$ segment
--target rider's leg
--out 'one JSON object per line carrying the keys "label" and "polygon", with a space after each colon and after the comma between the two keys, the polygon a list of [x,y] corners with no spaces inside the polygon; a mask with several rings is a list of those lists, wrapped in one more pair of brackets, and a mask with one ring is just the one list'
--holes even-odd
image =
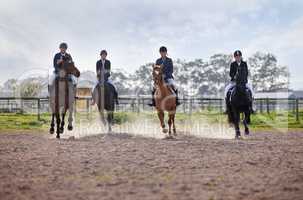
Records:
{"label": "rider's leg", "polygon": [[170,85],[170,86],[174,91],[176,95],[176,105],[179,106],[181,104],[179,100],[178,94],[178,90],[176,85],[174,79],[168,79],[167,81],[168,83],[166,84]]}
{"label": "rider's leg", "polygon": [[114,90],[114,98],[116,102],[117,106],[119,103],[118,98],[118,94],[117,90],[115,86],[111,80],[106,81],[113,86]]}
{"label": "rider's leg", "polygon": [[235,84],[234,82],[231,82],[226,86],[224,94],[225,98],[226,109],[226,113],[228,112],[230,96],[230,92],[232,88],[233,88]]}
{"label": "rider's leg", "polygon": [[250,106],[250,112],[253,113],[255,112],[253,108],[253,95],[254,97],[252,87],[248,84],[246,84],[247,90],[248,88],[248,92],[250,104],[249,108]]}
{"label": "rider's leg", "polygon": [[156,106],[155,103],[155,97],[154,97],[156,89],[154,88],[156,87],[153,87],[152,92],[152,102],[148,104],[148,105],[152,107]]}

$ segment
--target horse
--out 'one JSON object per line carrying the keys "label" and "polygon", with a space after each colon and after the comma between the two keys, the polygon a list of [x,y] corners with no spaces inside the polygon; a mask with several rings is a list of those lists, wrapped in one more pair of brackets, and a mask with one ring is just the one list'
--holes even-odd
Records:
{"label": "horse", "polygon": [[245,135],[249,136],[249,129],[248,125],[249,125],[251,120],[250,119],[251,111],[250,107],[252,99],[252,95],[248,90],[246,86],[246,82],[243,75],[242,70],[238,68],[235,78],[236,83],[234,88],[230,91],[227,97],[227,102],[228,102],[227,106],[228,122],[234,125],[235,129],[235,136],[236,140],[241,138],[241,134],[239,125],[240,119],[240,114],[243,113],[244,115],[243,124],[245,128]]}
{"label": "horse", "polygon": [[[108,133],[112,133],[112,128],[114,117],[115,104],[116,100],[115,93],[115,87],[106,81],[100,81],[93,90],[92,95],[93,102],[97,103],[98,110],[101,118],[101,122],[106,126],[107,124],[108,129]],[[107,120],[105,120],[104,111],[106,111],[107,116]]]}
{"label": "horse", "polygon": [[[69,131],[73,130],[73,115],[74,105],[76,94],[76,88],[70,79],[70,74],[80,78],[80,71],[75,67],[74,62],[64,61],[59,69],[58,76],[54,79],[52,84],[49,87],[50,107],[52,112],[51,125],[49,132],[53,134],[55,130],[55,125],[54,121],[56,117],[56,138],[60,139],[60,134],[64,133],[65,117],[67,110],[69,110],[68,127]],[[62,120],[60,117],[60,112],[62,116]]]}
{"label": "horse", "polygon": [[[172,133],[172,129],[173,131],[174,136],[177,136],[177,133],[175,123],[176,104],[176,96],[173,91],[173,90],[169,85],[165,84],[163,77],[163,66],[161,65],[153,65],[153,70],[152,74],[154,82],[156,89],[154,96],[155,100],[156,108],[162,131],[165,135],[168,131],[168,138],[173,138]],[[164,111],[168,112],[169,119],[168,120],[169,130],[166,129],[164,119],[164,115],[165,117]]]}

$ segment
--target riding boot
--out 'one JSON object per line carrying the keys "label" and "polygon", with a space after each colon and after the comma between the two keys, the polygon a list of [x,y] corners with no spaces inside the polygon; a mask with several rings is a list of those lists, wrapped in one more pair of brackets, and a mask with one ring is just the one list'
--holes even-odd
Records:
{"label": "riding boot", "polygon": [[152,93],[152,102],[148,104],[148,105],[152,107],[157,106],[155,104],[155,100],[154,96],[155,92],[155,88],[153,88]]}
{"label": "riding boot", "polygon": [[115,88],[114,93],[114,98],[116,102],[117,105],[119,105],[118,97],[118,93]]}
{"label": "riding boot", "polygon": [[175,90],[174,91],[176,95],[176,105],[179,106],[181,104],[178,97],[178,90],[173,89]]}

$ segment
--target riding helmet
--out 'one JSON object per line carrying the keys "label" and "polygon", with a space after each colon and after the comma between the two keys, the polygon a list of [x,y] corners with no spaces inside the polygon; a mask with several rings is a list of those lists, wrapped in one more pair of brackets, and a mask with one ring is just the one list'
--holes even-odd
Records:
{"label": "riding helmet", "polygon": [[234,57],[238,56],[242,56],[242,52],[240,50],[236,50],[234,53]]}
{"label": "riding helmet", "polygon": [[59,48],[62,48],[67,49],[68,47],[68,45],[67,44],[63,42],[63,43],[60,44]]}
{"label": "riding helmet", "polygon": [[103,54],[107,55],[107,51],[106,50],[102,50],[100,53],[100,55],[104,55]]}
{"label": "riding helmet", "polygon": [[163,47],[160,47],[159,51],[162,52],[167,52],[167,48],[165,46],[161,46]]}

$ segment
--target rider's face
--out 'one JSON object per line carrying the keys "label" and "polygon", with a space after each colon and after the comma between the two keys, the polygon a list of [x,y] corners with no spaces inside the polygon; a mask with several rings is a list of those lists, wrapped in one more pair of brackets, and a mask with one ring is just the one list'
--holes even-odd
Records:
{"label": "rider's face", "polygon": [[167,52],[160,52],[161,57],[164,58],[167,56]]}
{"label": "rider's face", "polygon": [[242,56],[238,55],[236,57],[235,55],[235,59],[238,63],[239,62],[242,60]]}
{"label": "rider's face", "polygon": [[60,48],[60,52],[63,53],[67,52],[66,51],[66,49],[64,48]]}
{"label": "rider's face", "polygon": [[107,54],[104,54],[104,53],[100,55],[101,57],[101,59],[105,60],[107,56]]}

